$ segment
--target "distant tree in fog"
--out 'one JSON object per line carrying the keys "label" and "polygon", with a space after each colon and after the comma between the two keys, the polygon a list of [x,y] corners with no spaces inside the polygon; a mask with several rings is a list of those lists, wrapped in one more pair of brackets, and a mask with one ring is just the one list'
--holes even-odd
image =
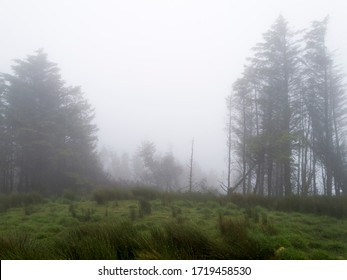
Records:
{"label": "distant tree in fog", "polygon": [[24,60],[16,60],[13,68],[13,74],[2,74],[3,80],[1,94],[1,131],[6,134],[1,141],[0,152],[2,156],[0,168],[1,179],[0,186],[1,191],[7,192],[16,191],[24,192],[31,191],[37,191],[49,193],[60,193],[64,187],[85,186],[95,181],[100,176],[98,163],[95,150],[96,140],[96,126],[92,123],[94,116],[93,110],[83,95],[79,87],[67,87],[61,79],[57,65],[47,60],[47,55],[41,51],[37,51],[34,55],[30,55]]}
{"label": "distant tree in fog", "polygon": [[135,155],[133,159],[134,172],[137,180],[138,181],[144,184],[151,185],[161,188],[168,191],[171,191],[179,187],[179,182],[180,176],[182,172],[182,168],[175,158],[171,153],[168,153],[163,156],[156,155],[156,148],[153,142],[144,141],[141,145]]}
{"label": "distant tree in fog", "polygon": [[100,152],[99,155],[102,167],[105,172],[112,181],[132,181],[133,179],[133,175],[131,171],[129,155],[127,153],[123,153],[120,158],[117,153],[114,151],[110,149],[103,147]]}
{"label": "distant tree in fog", "polygon": [[172,191],[178,188],[179,186],[179,178],[182,173],[182,168],[171,153],[167,153],[159,159],[158,164],[157,162],[157,167],[154,173],[155,175],[155,180],[157,185],[162,187],[163,188],[168,191]]}
{"label": "distant tree in fog", "polygon": [[[344,76],[334,63],[332,54],[328,51],[326,43],[328,17],[323,20],[313,22],[311,28],[305,33],[304,38],[305,45],[303,59],[305,66],[302,72],[305,94],[304,101],[310,120],[310,131],[312,152],[317,160],[319,160],[324,176],[322,177],[325,194],[330,195],[334,192],[338,194],[342,191],[347,193],[346,162],[346,148],[345,144],[347,127],[345,123],[347,110],[346,105],[347,100],[344,85]],[[317,178],[316,168],[311,171],[313,179]]]}

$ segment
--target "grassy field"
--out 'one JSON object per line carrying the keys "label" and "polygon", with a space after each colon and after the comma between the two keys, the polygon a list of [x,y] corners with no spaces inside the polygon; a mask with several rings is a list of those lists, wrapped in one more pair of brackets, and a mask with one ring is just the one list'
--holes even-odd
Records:
{"label": "grassy field", "polygon": [[44,198],[37,194],[0,196],[0,259],[7,259],[347,259],[347,198],[310,198],[268,199],[257,197],[220,197],[212,194],[162,193],[149,189],[133,188],[135,189],[112,189],[98,190],[91,194],[78,197],[70,193],[65,193],[62,197]]}

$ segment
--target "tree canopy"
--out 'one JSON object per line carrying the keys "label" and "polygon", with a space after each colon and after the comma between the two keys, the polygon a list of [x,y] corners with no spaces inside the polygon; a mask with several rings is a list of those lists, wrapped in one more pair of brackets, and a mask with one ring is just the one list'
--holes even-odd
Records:
{"label": "tree canopy", "polygon": [[23,60],[15,60],[15,64],[12,66],[13,74],[2,74],[0,111],[1,115],[1,136],[0,152],[1,156],[0,175],[0,189],[4,192],[20,191],[19,192],[37,191],[49,193],[58,193],[67,187],[86,186],[96,180],[99,170],[95,149],[97,128],[93,123],[94,113],[79,87],[68,87],[62,79],[56,64],[49,61],[46,54],[40,50]]}

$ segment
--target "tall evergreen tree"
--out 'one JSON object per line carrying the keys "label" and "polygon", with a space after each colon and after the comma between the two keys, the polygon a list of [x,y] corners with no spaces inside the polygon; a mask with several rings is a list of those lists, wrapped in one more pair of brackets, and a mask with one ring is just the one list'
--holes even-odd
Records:
{"label": "tall evergreen tree", "polygon": [[47,55],[40,50],[36,54],[28,56],[26,60],[16,60],[13,68],[13,74],[4,74],[4,89],[6,108],[4,113],[6,121],[7,134],[10,139],[11,149],[6,151],[10,153],[15,172],[12,172],[13,190],[24,192],[31,191],[39,191],[51,193],[58,193],[64,187],[85,181],[97,169],[95,155],[96,128],[92,123],[93,115],[89,104],[83,97],[79,88],[67,88],[60,76],[57,65],[47,60]]}
{"label": "tall evergreen tree", "polygon": [[[239,115],[243,121],[240,125],[242,133],[242,150],[243,176],[245,176],[246,157],[246,150],[254,150],[257,168],[256,192],[263,194],[265,190],[268,195],[290,195],[292,191],[291,177],[292,169],[292,130],[291,121],[292,117],[291,102],[297,87],[296,77],[298,48],[284,18],[280,16],[268,32],[263,35],[264,41],[254,48],[255,53],[242,78],[235,83],[234,88],[241,102],[241,109]],[[266,175],[266,191],[264,187],[264,179]]]}
{"label": "tall evergreen tree", "polygon": [[303,74],[305,81],[306,105],[312,121],[312,145],[314,152],[321,160],[324,173],[323,184],[324,182],[324,190],[327,195],[332,195],[333,191],[338,194],[341,188],[346,188],[342,182],[345,180],[341,169],[344,165],[342,156],[343,152],[343,139],[345,139],[345,126],[342,121],[346,116],[346,96],[342,81],[343,77],[340,71],[335,67],[332,56],[328,51],[326,41],[328,18],[323,19],[325,20],[313,22],[311,28],[305,35],[305,49],[304,58],[305,68]]}

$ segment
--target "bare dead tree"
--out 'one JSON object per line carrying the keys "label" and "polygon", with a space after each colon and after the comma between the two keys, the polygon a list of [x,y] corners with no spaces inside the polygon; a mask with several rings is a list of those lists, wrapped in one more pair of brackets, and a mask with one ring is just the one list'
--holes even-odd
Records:
{"label": "bare dead tree", "polygon": [[192,139],[191,150],[191,154],[189,168],[190,172],[189,173],[189,192],[192,192],[193,184],[193,164],[194,148],[194,138]]}

